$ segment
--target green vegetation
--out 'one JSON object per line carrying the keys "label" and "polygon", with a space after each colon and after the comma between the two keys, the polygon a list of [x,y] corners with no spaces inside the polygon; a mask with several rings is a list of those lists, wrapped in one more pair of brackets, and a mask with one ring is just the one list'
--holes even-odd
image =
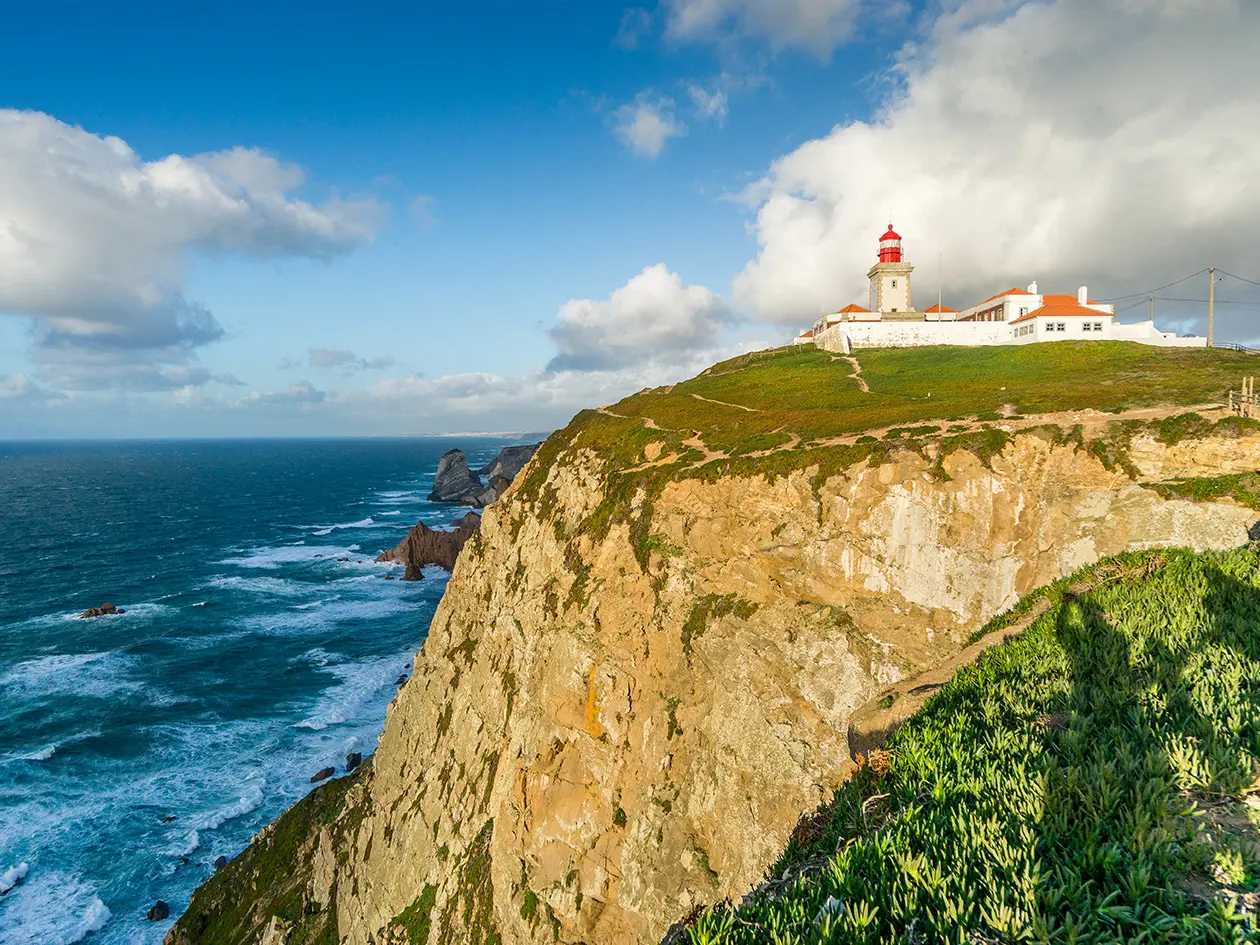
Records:
{"label": "green vegetation", "polygon": [[501,937],[496,928],[490,852],[490,843],[493,832],[493,820],[487,820],[466,851],[458,869],[459,885],[455,893],[444,903],[439,922],[437,942],[463,941],[471,945],[501,945]]}
{"label": "green vegetation", "polygon": [[394,919],[390,921],[390,926],[400,925],[407,936],[406,941],[415,945],[427,945],[430,929],[430,916],[436,903],[437,887],[431,884],[425,886],[420,896]]}
{"label": "green vegetation", "polygon": [[256,940],[273,915],[290,924],[289,945],[336,945],[338,938],[335,911],[323,909],[311,898],[309,864],[321,827],[332,826],[339,850],[348,847],[363,818],[362,806],[349,804],[350,791],[369,768],[362,767],[353,774],[326,782],[287,810],[242,853],[201,885],[176,927],[199,945],[231,945]]}
{"label": "green vegetation", "polygon": [[[815,490],[831,477],[868,458],[876,462],[903,448],[934,458],[937,475],[944,476],[942,459],[952,451],[967,450],[987,463],[1005,447],[1011,435],[991,425],[1021,415],[1093,408],[1105,412],[1160,405],[1191,405],[1224,401],[1226,391],[1253,365],[1246,353],[1204,349],[1161,349],[1120,342],[1065,342],[1021,347],[876,349],[857,352],[869,393],[859,389],[849,362],[807,345],[755,353],[718,364],[689,381],[632,395],[605,411],[585,410],[544,445],[516,494],[545,518],[554,518],[559,504],[546,476],[565,455],[584,449],[597,456],[609,478],[604,499],[583,521],[553,521],[562,541],[581,533],[599,539],[615,525],[625,525],[640,565],[646,570],[653,549],[669,554],[651,528],[652,503],[669,482],[687,478],[704,480],[735,475],[763,475],[770,479],[809,469]],[[1126,457],[1127,435],[1140,427],[1133,423],[1087,445],[1078,431],[1077,446],[1090,449],[1112,468],[1135,474]],[[1154,434],[1166,443],[1205,431],[1207,421],[1194,415],[1151,423]],[[1221,421],[1212,429],[1232,435],[1260,428],[1256,421]],[[650,443],[661,457],[678,457],[654,466],[646,460]]]}
{"label": "green vegetation", "polygon": [[[1033,595],[1052,604],[1019,639],[989,651],[976,666],[962,670],[881,751],[873,752],[827,808],[802,822],[767,884],[737,907],[720,907],[702,914],[686,932],[692,945],[912,942],[1238,943],[1257,940],[1256,890],[1260,888],[1260,816],[1241,800],[1260,791],[1260,555],[1254,547],[1229,553],[1151,552],[1118,557]],[[989,625],[996,630],[1016,618],[1008,613]]]}
{"label": "green vegetation", "polygon": [[1168,481],[1147,486],[1167,498],[1186,498],[1201,501],[1229,498],[1247,507],[1260,510],[1260,473],[1249,473]]}
{"label": "green vegetation", "polygon": [[689,615],[682,628],[681,635],[684,652],[690,657],[694,641],[702,635],[711,620],[732,614],[742,619],[746,619],[756,612],[758,605],[732,594],[725,595],[706,595],[696,600]]}

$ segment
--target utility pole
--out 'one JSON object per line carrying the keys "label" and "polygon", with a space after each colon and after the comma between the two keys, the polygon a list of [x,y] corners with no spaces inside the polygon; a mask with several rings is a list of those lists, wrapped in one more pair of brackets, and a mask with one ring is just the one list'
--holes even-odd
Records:
{"label": "utility pole", "polygon": [[1153,300],[1154,302],[1153,295],[1150,298],[1150,319],[1153,324]]}
{"label": "utility pole", "polygon": [[1207,346],[1214,347],[1214,315],[1215,293],[1215,267],[1210,267],[1209,272],[1210,276],[1209,295],[1208,329]]}
{"label": "utility pole", "polygon": [[938,320],[943,320],[943,287],[942,283],[943,263],[943,254],[938,252]]}

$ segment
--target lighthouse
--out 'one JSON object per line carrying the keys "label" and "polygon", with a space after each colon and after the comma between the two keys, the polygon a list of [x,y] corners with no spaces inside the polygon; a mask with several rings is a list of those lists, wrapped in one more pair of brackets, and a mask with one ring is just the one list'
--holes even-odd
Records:
{"label": "lighthouse", "polygon": [[878,261],[868,272],[870,287],[870,309],[882,319],[922,319],[921,313],[914,311],[911,300],[911,275],[914,267],[904,259],[901,236],[895,231],[890,223],[887,230],[879,239]]}

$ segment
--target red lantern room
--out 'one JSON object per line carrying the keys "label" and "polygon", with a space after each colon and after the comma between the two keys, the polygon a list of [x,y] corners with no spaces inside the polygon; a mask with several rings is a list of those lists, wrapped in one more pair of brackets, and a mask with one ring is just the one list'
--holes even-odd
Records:
{"label": "red lantern room", "polygon": [[880,263],[900,263],[902,259],[902,248],[901,237],[893,229],[890,222],[888,230],[880,237],[878,258]]}

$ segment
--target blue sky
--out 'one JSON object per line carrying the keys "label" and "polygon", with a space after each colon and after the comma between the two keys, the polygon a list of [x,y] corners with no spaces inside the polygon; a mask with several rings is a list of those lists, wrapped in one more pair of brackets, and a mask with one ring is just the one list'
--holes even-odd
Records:
{"label": "blue sky", "polygon": [[[0,313],[0,430],[0,436],[315,434],[550,428],[584,404],[686,374],[726,352],[783,341],[820,309],[862,297],[864,268],[890,209],[921,264],[946,256],[947,301],[969,305],[982,290],[1049,278],[1063,292],[1085,279],[1118,296],[1215,263],[1254,278],[1259,266],[1233,244],[1213,244],[1212,229],[1247,222],[1260,198],[1248,181],[1209,192],[1192,181],[1193,162],[1162,156],[1141,143],[1145,125],[1225,156],[1227,185],[1241,139],[1207,141],[1167,99],[1188,88],[1180,72],[1217,84],[1246,75],[1245,45],[1257,38],[1255,14],[1228,0],[1208,2],[1201,35],[1179,19],[1192,3],[971,0],[900,6],[849,0],[671,0],[641,8],[608,2],[288,4],[13,4],[0,43],[0,106],[9,112],[10,159],[0,158]],[[1087,73],[1115,89],[1106,111],[1064,72],[1083,31],[1118,30]],[[998,163],[978,159],[1003,120],[1017,127],[1010,155]],[[1163,63],[1131,86],[1106,72],[1144,62],[1157,49]],[[1235,119],[1257,109],[1255,83],[1242,82],[1226,105]],[[1137,243],[1103,262],[1104,228],[1117,226]],[[157,161],[183,158],[174,209]],[[1165,319],[1193,329],[1195,306],[1167,304]],[[999,55],[1032,38],[1045,48],[1019,62]],[[1156,203],[1165,233],[1152,235],[1141,202]],[[242,165],[201,156],[252,148]],[[106,137],[124,141],[132,156],[116,162]],[[130,171],[146,167],[146,192],[137,198]],[[1192,205],[1162,193],[1168,186],[1196,192]],[[1206,43],[1223,25],[1234,37],[1215,50]],[[300,168],[301,181],[279,181],[279,166]]]}

